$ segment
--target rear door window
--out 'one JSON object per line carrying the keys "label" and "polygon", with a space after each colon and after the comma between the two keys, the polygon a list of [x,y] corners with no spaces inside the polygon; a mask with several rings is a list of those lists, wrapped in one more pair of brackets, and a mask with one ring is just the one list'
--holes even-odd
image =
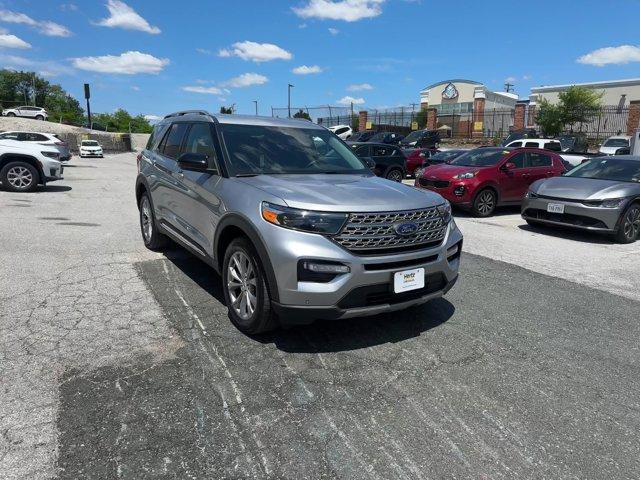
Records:
{"label": "rear door window", "polygon": [[522,147],[522,142],[514,142],[509,145],[511,147],[517,148]]}
{"label": "rear door window", "polygon": [[531,168],[540,167],[548,167],[552,166],[552,158],[548,155],[543,154],[534,152],[529,152],[529,160]]}
{"label": "rear door window", "polygon": [[560,152],[561,150],[561,146],[560,142],[549,142],[544,144],[543,148],[547,150]]}
{"label": "rear door window", "polygon": [[372,156],[390,156],[390,152],[394,149],[392,147],[380,146],[373,146],[372,149]]}
{"label": "rear door window", "polygon": [[510,158],[509,158],[508,162],[514,164],[516,169],[525,168],[527,167],[527,154],[523,152],[514,155]]}
{"label": "rear door window", "polygon": [[369,146],[367,145],[362,145],[358,147],[357,147],[354,152],[357,156],[362,157],[370,156],[369,155]]}
{"label": "rear door window", "polygon": [[338,135],[342,134],[348,131],[348,127],[344,127],[336,130],[335,133]]}
{"label": "rear door window", "polygon": [[181,152],[182,143],[188,124],[184,123],[173,123],[163,142],[162,151],[164,155],[176,160]]}
{"label": "rear door window", "polygon": [[526,142],[525,144],[525,148],[539,148],[539,146],[538,142]]}

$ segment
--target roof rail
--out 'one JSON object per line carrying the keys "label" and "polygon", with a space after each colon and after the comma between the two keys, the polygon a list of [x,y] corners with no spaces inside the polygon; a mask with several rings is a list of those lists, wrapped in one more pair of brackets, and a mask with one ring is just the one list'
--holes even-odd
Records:
{"label": "roof rail", "polygon": [[164,119],[191,114],[195,114],[202,115],[211,116],[209,112],[202,110],[184,110],[186,111],[181,111],[172,113],[165,116]]}

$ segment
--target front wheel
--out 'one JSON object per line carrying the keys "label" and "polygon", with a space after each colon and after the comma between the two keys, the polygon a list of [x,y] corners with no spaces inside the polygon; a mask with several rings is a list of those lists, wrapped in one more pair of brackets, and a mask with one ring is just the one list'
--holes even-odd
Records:
{"label": "front wheel", "polygon": [[15,113],[11,112],[10,112],[5,116],[10,117],[15,117],[16,115]]}
{"label": "front wheel", "polygon": [[621,218],[619,228],[615,235],[616,242],[625,244],[635,242],[640,234],[640,205],[636,203],[631,205],[626,209]]}
{"label": "front wheel", "polygon": [[472,208],[472,212],[475,216],[480,217],[487,217],[493,214],[495,210],[497,203],[497,195],[493,190],[489,189],[484,189],[477,194],[473,203]]}
{"label": "front wheel", "polygon": [[28,163],[20,161],[8,163],[0,173],[0,179],[4,187],[10,191],[19,192],[31,192],[35,190],[40,180],[38,172],[35,167]]}
{"label": "front wheel", "polygon": [[223,263],[222,277],[224,294],[231,321],[239,330],[249,335],[264,333],[277,327],[277,321],[271,306],[270,294],[267,287],[261,264],[253,246],[244,238],[237,238],[230,243],[226,250]]}
{"label": "front wheel", "polygon": [[141,231],[144,243],[147,248],[154,251],[162,250],[166,245],[167,241],[166,237],[158,231],[154,214],[150,199],[146,192],[141,195],[139,206],[140,222]]}
{"label": "front wheel", "polygon": [[403,181],[403,173],[401,170],[397,169],[392,169],[387,173],[386,178],[392,181],[399,182]]}

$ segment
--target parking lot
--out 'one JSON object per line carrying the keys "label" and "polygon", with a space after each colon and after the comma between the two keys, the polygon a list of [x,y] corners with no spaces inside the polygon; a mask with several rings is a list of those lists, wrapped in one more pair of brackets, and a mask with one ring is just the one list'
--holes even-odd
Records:
{"label": "parking lot", "polygon": [[74,158],[65,170],[65,179],[29,195],[0,191],[0,372],[0,470],[3,478],[336,478],[347,479],[434,478],[637,478],[640,474],[640,326],[640,244],[618,245],[603,237],[556,230],[530,229],[513,208],[481,221],[457,211],[457,221],[465,236],[460,281],[445,298],[403,312],[340,322],[323,322],[252,338],[239,333],[228,320],[219,279],[212,270],[177,246],[160,255],[143,248],[134,194],[136,163],[134,153],[89,160]]}

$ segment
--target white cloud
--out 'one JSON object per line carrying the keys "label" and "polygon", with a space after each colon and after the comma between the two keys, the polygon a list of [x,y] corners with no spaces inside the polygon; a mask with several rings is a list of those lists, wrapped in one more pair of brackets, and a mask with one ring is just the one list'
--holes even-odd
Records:
{"label": "white cloud", "polygon": [[361,84],[354,84],[350,85],[347,87],[347,91],[353,92],[360,91],[368,91],[373,90],[374,87],[368,83],[363,83]]}
{"label": "white cloud", "polygon": [[152,123],[156,122],[162,119],[163,117],[155,115],[149,114],[143,116],[148,121]]}
{"label": "white cloud", "polygon": [[186,86],[181,89],[187,92],[203,94],[219,95],[223,93],[219,88],[215,87],[195,86]]}
{"label": "white cloud", "polygon": [[513,83],[517,81],[516,77],[512,76],[506,77],[504,81],[508,83]]}
{"label": "white cloud", "polygon": [[73,3],[69,3],[65,4],[61,4],[60,6],[60,10],[65,11],[74,11],[72,12],[78,11],[78,6]]}
{"label": "white cloud", "polygon": [[158,34],[162,32],[158,27],[152,26],[132,8],[121,0],[109,0],[106,6],[109,11],[110,16],[98,22],[97,25],[113,28],[121,28],[131,30],[136,30],[152,34]]}
{"label": "white cloud", "polygon": [[633,62],[640,62],[640,47],[629,45],[622,45],[615,47],[608,47],[597,49],[578,58],[577,62],[582,64],[598,66],[600,67],[611,64],[619,65],[626,64]]}
{"label": "white cloud", "polygon": [[303,75],[318,74],[323,72],[323,70],[320,66],[316,65],[311,66],[303,65],[293,69],[292,72],[293,73],[297,75]]}
{"label": "white cloud", "polygon": [[227,87],[238,88],[247,87],[255,85],[262,85],[268,82],[268,78],[266,76],[255,73],[245,73],[222,83],[219,85]]}
{"label": "white cloud", "polygon": [[14,35],[2,32],[0,32],[0,48],[28,49],[31,48],[31,44],[22,40],[18,37]]}
{"label": "white cloud", "polygon": [[258,43],[250,41],[236,42],[229,48],[219,50],[219,57],[227,57],[236,56],[246,61],[265,62],[275,60],[289,60],[293,57],[291,53],[274,44],[264,43]]}
{"label": "white cloud", "polygon": [[297,7],[291,7],[295,14],[303,18],[312,18],[336,20],[354,22],[366,18],[374,18],[382,13],[381,6],[386,0],[308,0],[305,6]]}
{"label": "white cloud", "polygon": [[49,77],[55,76],[68,73],[70,69],[68,65],[64,65],[51,61],[44,61],[34,60],[19,56],[9,55],[0,55],[0,62],[3,66],[5,68],[12,70],[21,70],[28,69],[36,72],[42,76]]}
{"label": "white cloud", "polygon": [[329,27],[328,30],[330,34],[334,36],[338,34],[339,32],[339,30],[335,28],[331,27]]}
{"label": "white cloud", "polygon": [[351,104],[356,105],[361,105],[365,104],[365,101],[363,97],[355,98],[350,96],[346,96],[336,102],[339,105],[350,106]]}
{"label": "white cloud", "polygon": [[158,74],[161,70],[171,62],[167,59],[161,59],[154,56],[136,51],[130,51],[117,55],[109,55],[93,57],[72,58],[72,62],[75,67],[82,70],[111,74],[123,74],[127,75],[138,74]]}
{"label": "white cloud", "polygon": [[0,10],[0,21],[8,23],[24,24],[33,27],[40,33],[47,36],[68,37],[72,35],[71,31],[62,25],[49,21],[38,21],[22,13],[5,10]]}

